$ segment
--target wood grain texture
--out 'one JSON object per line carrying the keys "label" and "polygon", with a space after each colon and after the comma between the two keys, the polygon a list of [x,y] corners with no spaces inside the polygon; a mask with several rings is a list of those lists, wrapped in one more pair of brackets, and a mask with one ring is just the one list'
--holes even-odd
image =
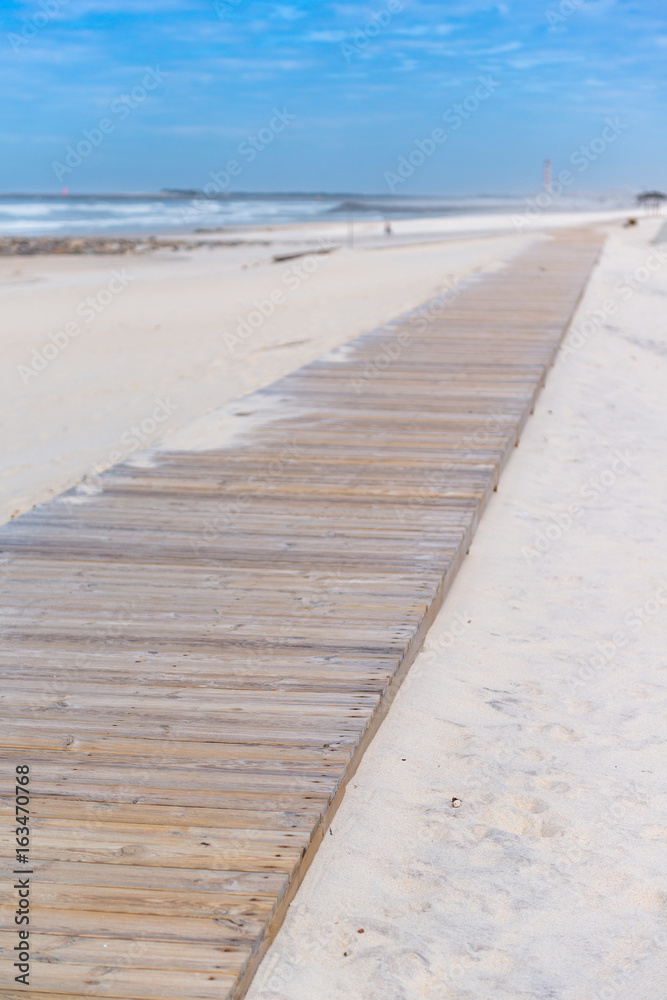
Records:
{"label": "wood grain texture", "polygon": [[339,349],[240,402],[233,415],[234,433],[226,444],[207,450],[159,452],[142,464],[128,461],[0,529],[2,644],[0,655],[0,856],[5,874],[13,869],[11,831],[13,767],[30,763],[32,804],[33,956],[30,989],[15,989],[9,960],[15,937],[12,891],[6,892],[0,918],[3,998],[108,997],[153,1000],[241,997],[282,919],[354,772],[436,614],[473,537],[477,523],[524,426],[602,245],[599,234],[573,229],[537,244],[501,268]]}

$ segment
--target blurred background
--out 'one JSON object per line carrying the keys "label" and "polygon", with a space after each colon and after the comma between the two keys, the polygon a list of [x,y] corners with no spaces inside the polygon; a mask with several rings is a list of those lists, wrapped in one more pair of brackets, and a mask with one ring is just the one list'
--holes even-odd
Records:
{"label": "blurred background", "polygon": [[[194,192],[205,192],[212,204],[242,193],[377,195],[383,203],[361,209],[412,213],[450,207],[444,199],[488,197],[482,208],[505,208],[515,199],[534,195],[565,169],[572,174],[564,193],[567,199],[591,198],[609,206],[628,202],[640,191],[667,187],[664,89],[667,37],[664,7],[655,0],[576,0],[444,3],[427,0],[376,0],[371,4],[316,2],[268,3],[257,0],[1,0],[2,90],[0,193],[66,195],[161,193],[160,200],[83,207],[75,201],[0,201],[0,229],[3,233],[72,230],[83,224],[103,228],[187,227],[183,209]],[[308,219],[324,211],[350,211],[349,203],[301,197],[210,208],[211,221],[246,222]],[[391,205],[393,198],[429,197],[425,204]]]}

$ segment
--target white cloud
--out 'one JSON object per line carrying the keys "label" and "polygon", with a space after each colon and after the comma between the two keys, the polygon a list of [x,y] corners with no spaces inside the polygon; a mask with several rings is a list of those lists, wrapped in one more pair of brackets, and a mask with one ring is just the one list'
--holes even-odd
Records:
{"label": "white cloud", "polygon": [[397,35],[413,37],[421,36],[432,33],[428,25],[423,24],[421,25],[414,25],[410,27],[397,28],[394,33]]}
{"label": "white cloud", "polygon": [[307,14],[296,7],[287,5],[283,5],[277,4],[274,9],[276,14],[284,20],[293,21],[300,19]]}
{"label": "white cloud", "polygon": [[245,136],[248,130],[219,126],[199,124],[174,124],[166,126],[153,126],[152,132],[156,134],[171,135],[179,136],[185,138],[210,137],[233,139]]}
{"label": "white cloud", "polygon": [[313,31],[310,31],[305,37],[307,41],[325,42],[334,43],[343,41],[347,36],[347,32],[340,30],[336,31],[328,30],[317,30]]}
{"label": "white cloud", "polygon": [[[193,4],[184,0],[71,0],[61,8],[61,16],[70,19],[74,19],[91,14],[160,14],[178,11],[193,11]],[[35,7],[34,0],[23,0],[25,7]],[[199,5],[195,5],[195,9],[204,9]]]}

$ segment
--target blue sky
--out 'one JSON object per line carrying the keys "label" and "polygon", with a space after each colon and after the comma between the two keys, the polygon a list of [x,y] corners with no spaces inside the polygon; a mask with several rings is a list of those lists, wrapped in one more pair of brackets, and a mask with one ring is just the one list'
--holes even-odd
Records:
{"label": "blue sky", "polygon": [[[200,188],[232,160],[241,168],[229,181],[230,190],[387,192],[398,167],[420,145],[428,152],[419,168],[395,185],[396,194],[528,193],[539,188],[543,158],[549,154],[557,171],[568,167],[579,146],[594,143],[599,152],[575,172],[574,189],[667,187],[666,73],[667,15],[663,0],[576,0],[443,3],[426,0],[374,0],[371,4],[316,2],[265,3],[258,0],[0,0],[0,76],[4,98],[0,123],[0,191],[91,192]],[[86,154],[70,173],[54,167],[81,141]],[[599,140],[608,119],[621,124],[613,141]],[[86,144],[104,118],[111,123],[98,145]],[[491,93],[475,103],[480,78],[492,81]],[[456,126],[456,112],[445,113],[466,101],[469,114]],[[446,135],[430,153],[429,136],[440,127]],[[275,109],[287,113],[289,123],[278,132],[276,127]],[[243,143],[259,133],[252,162]],[[150,91],[144,85],[148,67],[153,70]]]}

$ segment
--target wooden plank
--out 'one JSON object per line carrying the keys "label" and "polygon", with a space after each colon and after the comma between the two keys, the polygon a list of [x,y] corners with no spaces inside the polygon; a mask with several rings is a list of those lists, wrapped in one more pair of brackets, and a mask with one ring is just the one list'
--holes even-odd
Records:
{"label": "wooden plank", "polygon": [[[135,939],[127,935],[123,937],[95,937],[80,935],[48,934],[37,932],[31,939],[31,946],[43,959],[51,964],[85,965],[94,966],[103,963],[110,966],[160,970],[187,969],[201,971],[208,970],[235,976],[241,971],[247,959],[247,949],[189,941],[185,942]],[[14,960],[13,950],[16,943],[16,934],[0,930],[0,961]]]}
{"label": "wooden plank", "polygon": [[[57,964],[35,962],[31,970],[31,990],[3,991],[3,1000],[23,1000],[53,995],[66,997],[81,996],[103,998],[135,998],[139,1000],[184,1000],[222,1000],[229,995],[235,984],[237,977],[212,970],[192,971],[120,968],[97,963],[93,966]],[[76,983],[76,993],[72,994],[72,983]]]}
{"label": "wooden plank", "polygon": [[[476,526],[524,426],[602,244],[595,232],[565,230],[460,291],[446,308],[437,300],[321,358],[244,401],[229,417],[237,429],[228,442],[204,451],[157,452],[148,462],[121,464],[0,529],[0,614],[3,630],[0,669],[0,813],[5,830],[11,826],[13,767],[31,765],[32,961],[30,989],[14,990],[12,977],[2,983],[5,1000],[57,997],[116,997],[123,1000],[239,999],[279,925],[365,749],[389,707],[472,541]],[[0,952],[5,960],[16,937],[10,888],[0,927]],[[1,867],[12,878],[11,844],[0,844]]]}
{"label": "wooden plank", "polygon": [[[121,913],[110,911],[92,911],[75,906],[59,909],[36,906],[31,911],[34,918],[34,926],[38,926],[41,932],[77,936],[88,936],[94,926],[95,936],[127,938],[129,924],[133,929],[133,937],[137,939],[218,944],[222,941],[237,949],[245,948],[247,953],[266,925],[266,917],[272,910],[259,902],[254,902],[248,914],[238,909],[230,909],[228,916],[192,918],[186,918],[171,914],[166,915]],[[10,930],[12,923],[2,918],[0,925],[1,930]]]}
{"label": "wooden plank", "polygon": [[[288,879],[282,872],[245,872],[226,869],[219,871],[208,869],[183,869],[169,868],[169,886],[173,891],[202,892],[212,892],[226,894],[239,893],[246,896],[264,896],[280,898],[287,887]],[[135,865],[123,867],[101,863],[79,863],[74,867],[71,863],[39,861],[39,885],[54,883],[79,884],[101,886],[116,886],[158,889],[164,886],[164,875],[160,868]],[[6,871],[10,867],[11,858],[1,858]]]}

